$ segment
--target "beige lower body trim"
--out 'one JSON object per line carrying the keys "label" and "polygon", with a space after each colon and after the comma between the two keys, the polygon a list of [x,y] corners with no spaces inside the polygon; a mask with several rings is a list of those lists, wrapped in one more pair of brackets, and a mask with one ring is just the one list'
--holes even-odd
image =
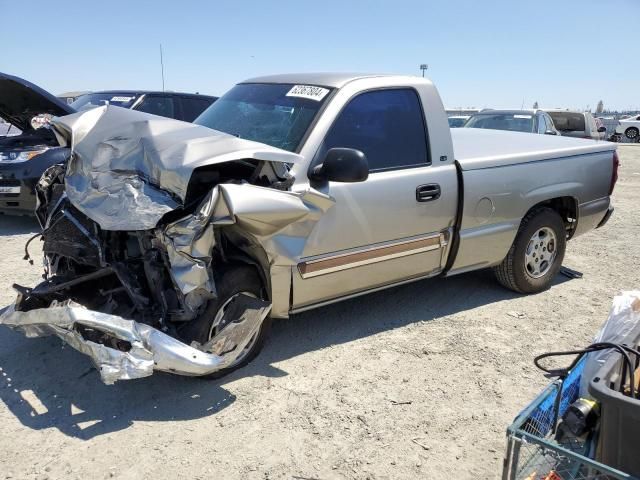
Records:
{"label": "beige lower body trim", "polygon": [[298,269],[301,277],[305,279],[375,263],[443,248],[446,244],[445,235],[441,233],[384,245],[376,247],[371,247],[353,252],[328,256],[323,258],[305,261],[298,264]]}

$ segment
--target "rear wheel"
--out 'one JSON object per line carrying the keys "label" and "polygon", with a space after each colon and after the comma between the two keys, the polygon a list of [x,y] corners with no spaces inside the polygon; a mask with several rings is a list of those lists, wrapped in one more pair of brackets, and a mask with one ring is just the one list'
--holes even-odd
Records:
{"label": "rear wheel", "polygon": [[494,272],[498,281],[507,288],[520,293],[537,293],[548,288],[561,267],[566,247],[566,235],[564,222],[558,213],[548,208],[540,208],[531,212],[524,218],[514,241],[506,257],[500,265],[494,267]]}
{"label": "rear wheel", "polygon": [[[221,322],[226,309],[235,299],[244,294],[252,297],[265,299],[266,295],[260,278],[254,267],[247,266],[239,266],[227,271],[216,282],[218,297],[210,301],[205,311],[201,316],[187,324],[180,333],[183,340],[187,343],[194,341],[204,344],[216,336],[224,326]],[[270,327],[270,318],[265,318],[258,332],[254,335],[234,362],[226,368],[203,377],[212,379],[222,377],[247,364],[256,357],[263,345]]]}
{"label": "rear wheel", "polygon": [[640,132],[638,128],[634,127],[630,127],[625,130],[625,136],[629,139],[633,140],[637,139],[640,135]]}

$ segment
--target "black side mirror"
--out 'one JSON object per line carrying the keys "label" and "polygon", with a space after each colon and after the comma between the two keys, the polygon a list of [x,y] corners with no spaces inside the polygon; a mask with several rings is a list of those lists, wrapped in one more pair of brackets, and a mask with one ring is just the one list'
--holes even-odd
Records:
{"label": "black side mirror", "polygon": [[312,168],[309,176],[311,180],[320,181],[351,182],[360,182],[364,181],[368,178],[369,168],[365,154],[359,150],[348,148],[332,148],[327,152],[323,162]]}
{"label": "black side mirror", "polygon": [[555,131],[551,130],[547,130],[546,132],[545,130],[545,135],[557,135],[557,133]]}
{"label": "black side mirror", "polygon": [[603,133],[606,132],[606,127],[604,126],[602,126],[597,129],[598,134],[599,133]]}

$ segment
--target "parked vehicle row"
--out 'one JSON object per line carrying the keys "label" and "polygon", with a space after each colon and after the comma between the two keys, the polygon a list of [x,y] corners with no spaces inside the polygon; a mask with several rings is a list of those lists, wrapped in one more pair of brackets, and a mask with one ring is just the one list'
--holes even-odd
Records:
{"label": "parked vehicle row", "polygon": [[565,110],[501,110],[485,109],[464,121],[461,125],[454,121],[457,127],[493,129],[552,135],[558,135],[596,140],[604,140],[607,131],[601,120],[597,119],[589,112],[581,112]]}
{"label": "parked vehicle row", "polygon": [[[305,73],[254,78],[234,86],[191,124],[107,105],[53,120],[53,127],[64,142],[76,145],[69,165],[49,168],[38,184],[38,220],[49,227],[43,233],[47,278],[35,288],[17,287],[21,292],[15,304],[0,312],[0,322],[34,336],[54,333],[93,359],[105,382],[145,376],[159,370],[188,375],[222,375],[249,362],[262,346],[271,317],[277,318],[419,279],[491,268],[502,285],[519,293],[534,293],[546,289],[560,269],[568,240],[604,225],[613,211],[611,196],[617,177],[618,161],[614,144],[557,136],[468,128],[450,129],[440,97],[433,83],[421,77]],[[545,112],[487,112],[488,120],[527,124],[532,132],[550,130]]]}
{"label": "parked vehicle row", "polygon": [[596,140],[603,140],[605,137],[606,129],[602,123],[589,112],[579,112],[563,110],[547,110],[557,128],[563,136],[568,136]]}
{"label": "parked vehicle row", "polygon": [[62,116],[107,104],[140,111],[175,119],[191,122],[210,105],[215,101],[216,97],[203,95],[173,92],[130,91],[126,90],[95,92],[81,96],[75,101],[69,104],[24,79],[0,73],[0,116],[20,131],[19,135],[0,137],[0,213],[12,213],[33,215],[36,206],[35,185],[47,168],[52,165],[65,161],[69,154],[69,149],[60,147],[52,130],[48,126],[49,118],[57,116]]}
{"label": "parked vehicle row", "polygon": [[464,125],[465,128],[474,128],[511,131],[552,135],[560,135],[548,113],[541,110],[501,110],[485,109],[471,117]]}

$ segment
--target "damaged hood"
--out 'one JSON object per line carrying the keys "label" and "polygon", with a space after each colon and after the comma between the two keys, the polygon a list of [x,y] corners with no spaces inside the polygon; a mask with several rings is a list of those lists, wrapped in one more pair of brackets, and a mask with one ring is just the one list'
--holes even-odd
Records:
{"label": "damaged hood", "polygon": [[41,114],[48,114],[54,116],[62,116],[74,113],[74,109],[50,93],[35,85],[21,78],[6,74],[0,72],[0,117],[24,132],[31,129],[31,118]]}
{"label": "damaged hood", "polygon": [[65,191],[71,203],[105,230],[145,230],[154,228],[163,215],[183,205],[191,176],[196,168],[236,160],[251,159],[294,164],[303,158],[296,154],[260,143],[242,139],[202,126],[112,106],[104,106],[52,120],[52,124],[61,145],[71,147],[72,153],[65,178]]}

